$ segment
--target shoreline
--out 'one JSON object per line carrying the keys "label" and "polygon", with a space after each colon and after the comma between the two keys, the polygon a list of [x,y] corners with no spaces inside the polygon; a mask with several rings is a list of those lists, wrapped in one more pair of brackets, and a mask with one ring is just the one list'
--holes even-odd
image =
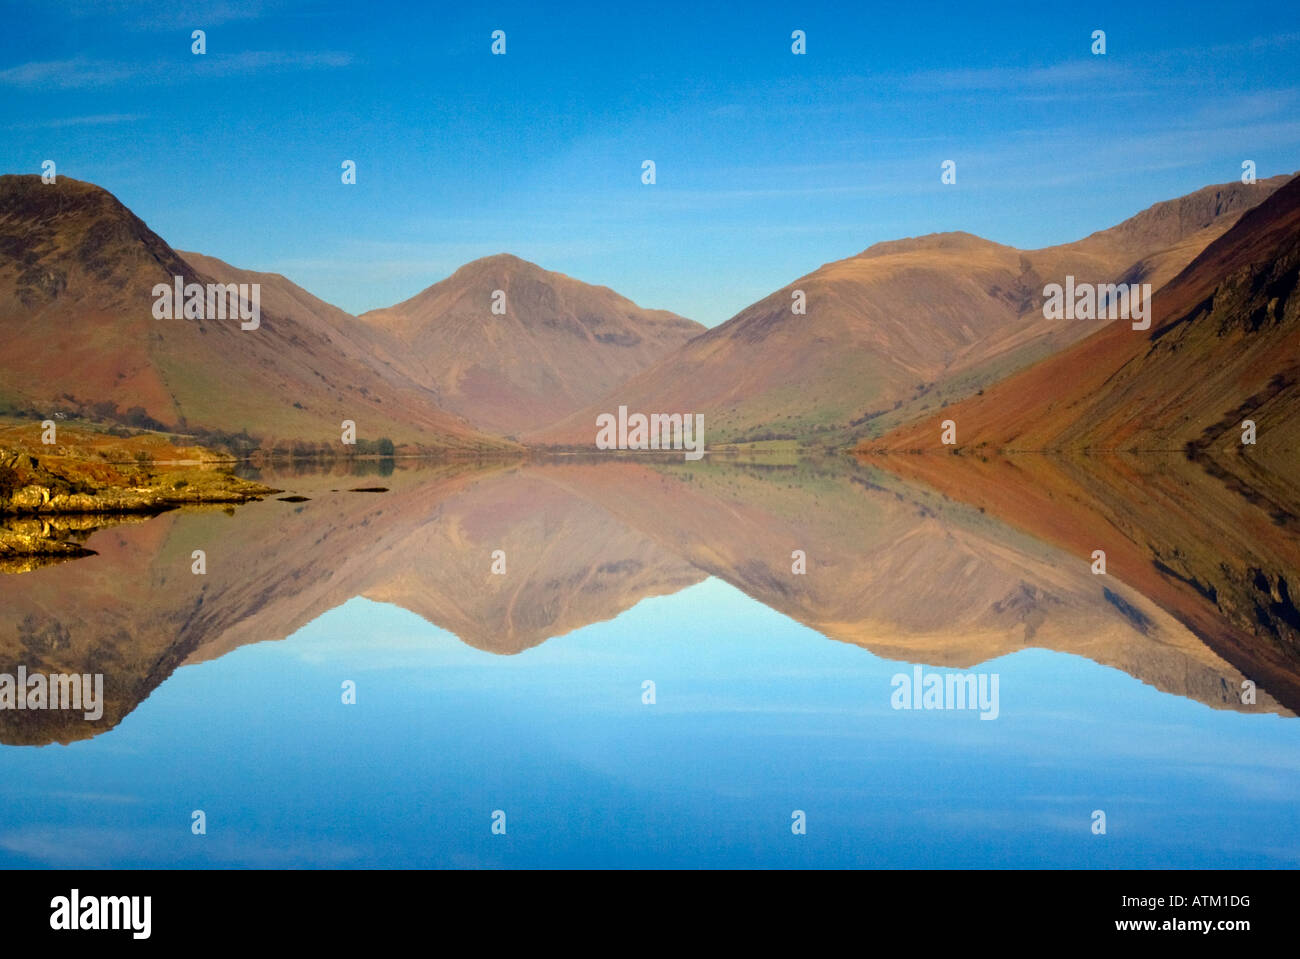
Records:
{"label": "shoreline", "polygon": [[[275,488],[233,475],[234,459],[201,447],[176,447],[159,436],[146,434],[124,439],[72,428],[61,429],[58,444],[38,445],[15,429],[0,435],[0,572],[22,572],[52,562],[95,554],[74,537],[106,524],[111,517],[148,516],[188,506],[241,505],[281,491]],[[105,518],[104,523],[75,522],[77,518]]]}

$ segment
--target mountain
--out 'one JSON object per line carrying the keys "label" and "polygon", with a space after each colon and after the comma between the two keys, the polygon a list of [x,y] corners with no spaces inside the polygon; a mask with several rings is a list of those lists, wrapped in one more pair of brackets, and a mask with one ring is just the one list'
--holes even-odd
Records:
{"label": "mountain", "polygon": [[[1274,475],[1294,483],[1300,446],[1300,298],[1295,294],[1300,264],[1300,179],[1292,181],[1243,216],[1153,297],[1151,329],[1136,332],[1127,321],[1116,320],[1072,348],[1038,364],[968,400],[866,445],[862,449],[931,449],[939,447],[940,418],[954,420],[959,448],[1176,450],[1240,454],[1232,459],[1271,462]],[[1256,445],[1243,447],[1241,423],[1248,418],[1256,423]]]}
{"label": "mountain", "polygon": [[[474,451],[505,446],[437,408],[426,391],[372,358],[367,329],[355,319],[309,295],[282,276],[241,271],[213,258],[176,252],[106,190],[64,176],[48,186],[36,176],[4,176],[0,178],[0,410],[45,416],[61,413],[212,436],[248,433],[264,446],[340,447],[342,420],[354,420],[359,441],[391,440],[432,450]],[[239,319],[159,319],[154,317],[154,285],[172,285],[178,275],[185,283],[260,282],[260,326],[243,330]]]}
{"label": "mountain", "polygon": [[[709,442],[773,439],[815,439],[837,446],[971,393],[1077,341],[1104,324],[1049,322],[1042,317],[1043,286],[1072,275],[1080,282],[1165,282],[1242,214],[1288,180],[1280,177],[1250,185],[1235,183],[1212,187],[1154,206],[1119,225],[1070,244],[1026,252],[957,231],[878,244],[853,257],[825,265],[754,304],[563,422],[523,438],[544,445],[592,445],[595,414],[624,405],[639,412],[703,412]],[[792,312],[795,290],[806,295],[806,316]]]}
{"label": "mountain", "polygon": [[[510,436],[545,426],[587,405],[704,331],[704,326],[666,311],[644,309],[606,287],[593,286],[503,253],[474,261],[413,297],[392,307],[363,313],[361,319],[391,341],[383,357],[429,391],[441,407],[462,416],[481,429]],[[494,291],[504,292],[504,314],[493,313]]]}

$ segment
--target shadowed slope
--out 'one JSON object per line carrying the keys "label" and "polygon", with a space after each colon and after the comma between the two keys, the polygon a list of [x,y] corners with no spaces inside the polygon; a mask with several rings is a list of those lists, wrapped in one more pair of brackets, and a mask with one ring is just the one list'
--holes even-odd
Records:
{"label": "shadowed slope", "polygon": [[[939,449],[940,419],[956,422],[958,448],[1184,450],[1238,455],[1263,461],[1286,483],[1300,460],[1300,301],[1295,292],[1300,269],[1300,180],[1295,180],[1244,216],[1153,297],[1151,330],[1135,332],[1128,321],[1118,320],[1065,352],[1040,363],[970,399],[862,447],[866,449]],[[1243,448],[1241,422],[1253,418],[1257,427],[1257,445]]]}

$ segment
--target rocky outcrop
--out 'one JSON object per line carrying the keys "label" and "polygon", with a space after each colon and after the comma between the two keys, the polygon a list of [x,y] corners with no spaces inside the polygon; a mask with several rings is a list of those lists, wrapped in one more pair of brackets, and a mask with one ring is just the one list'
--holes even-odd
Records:
{"label": "rocky outcrop", "polygon": [[[23,572],[53,561],[94,554],[67,536],[101,525],[107,515],[151,514],[190,504],[239,504],[279,491],[236,477],[228,469],[234,463],[201,448],[176,447],[155,435],[143,434],[105,452],[103,435],[65,429],[62,441],[47,454],[38,454],[28,438],[12,434],[0,450],[0,572]],[[19,427],[4,432],[17,435]],[[71,517],[86,517],[79,524]]]}
{"label": "rocky outcrop", "polygon": [[243,503],[279,491],[236,477],[231,473],[200,469],[164,470],[157,472],[144,468],[105,472],[71,468],[69,463],[46,464],[26,453],[0,450],[0,515],[14,516],[64,514],[135,513],[157,512],[192,503]]}

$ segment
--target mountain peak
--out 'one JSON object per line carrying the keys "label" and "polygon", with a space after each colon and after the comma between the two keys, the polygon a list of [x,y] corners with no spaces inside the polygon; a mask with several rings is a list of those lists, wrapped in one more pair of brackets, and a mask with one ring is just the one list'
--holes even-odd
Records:
{"label": "mountain peak", "polygon": [[491,271],[496,271],[508,274],[523,272],[548,273],[539,265],[508,252],[501,252],[472,260],[458,267],[450,276],[454,277],[459,274],[471,275]]}
{"label": "mountain peak", "polygon": [[876,243],[850,259],[858,259],[925,251],[961,252],[977,249],[1009,248],[965,231],[945,231]]}
{"label": "mountain peak", "polygon": [[531,267],[535,269],[543,269],[536,264],[511,253],[505,251],[481,257],[469,262],[464,266],[489,265],[505,265],[519,267]]}
{"label": "mountain peak", "polygon": [[0,174],[0,205],[7,211],[22,204],[24,210],[39,211],[55,210],[72,205],[85,207],[94,206],[113,207],[124,213],[130,213],[111,193],[98,185],[59,175],[53,183],[45,183],[40,174]]}
{"label": "mountain peak", "polygon": [[361,319],[390,343],[389,360],[438,397],[443,405],[483,428],[509,435],[521,435],[572,413],[704,331],[704,326],[666,311],[644,309],[608,287],[589,284],[504,252],[469,262],[448,277],[395,306],[364,313]]}
{"label": "mountain peak", "polygon": [[26,309],[35,309],[88,286],[100,293],[103,306],[119,302],[123,291],[142,268],[159,267],[165,276],[192,275],[191,267],[110,192],[93,184],[62,176],[50,185],[34,175],[0,175],[0,258],[1,272],[12,278],[15,297]]}

